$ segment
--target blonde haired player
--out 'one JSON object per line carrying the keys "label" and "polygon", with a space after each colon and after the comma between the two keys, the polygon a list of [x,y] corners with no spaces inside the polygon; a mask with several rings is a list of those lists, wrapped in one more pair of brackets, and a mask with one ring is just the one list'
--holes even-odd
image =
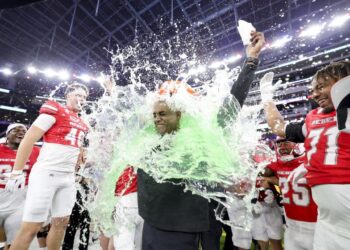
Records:
{"label": "blonde haired player", "polygon": [[22,226],[14,242],[10,249],[28,249],[31,242],[47,218],[50,209],[52,218],[51,228],[47,238],[47,243],[48,249],[59,249],[64,235],[65,229],[75,201],[76,190],[75,189],[75,178],[74,174],[75,168],[81,148],[83,140],[88,130],[87,126],[78,114],[89,93],[88,89],[83,85],[75,83],[68,87],[65,93],[66,99],[66,106],[50,100],[43,104],[40,110],[40,115],[34,122],[28,131],[20,145],[16,158],[15,164],[10,178],[6,185],[6,189],[13,192],[17,191],[18,188],[16,184],[23,174],[24,165],[33,147],[34,143],[43,137],[44,143],[36,163],[33,168],[30,176],[27,197],[24,209]]}

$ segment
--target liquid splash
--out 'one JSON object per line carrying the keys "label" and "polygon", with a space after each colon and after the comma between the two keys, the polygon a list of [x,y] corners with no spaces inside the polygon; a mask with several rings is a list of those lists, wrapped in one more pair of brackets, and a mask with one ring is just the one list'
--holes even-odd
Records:
{"label": "liquid splash", "polygon": [[[160,183],[167,182],[184,185],[184,191],[188,190],[205,198],[217,200],[221,206],[228,207],[233,202],[242,183],[247,187],[242,196],[246,206],[250,207],[250,200],[253,192],[252,187],[260,167],[253,167],[252,156],[260,136],[256,131],[258,108],[250,112],[242,112],[238,103],[230,94],[230,89],[238,75],[240,69],[225,66],[217,70],[207,70],[198,74],[191,73],[190,68],[205,64],[209,59],[199,60],[193,48],[186,48],[183,43],[163,44],[159,41],[147,42],[130,46],[113,52],[111,72],[115,86],[109,95],[100,99],[91,113],[84,118],[93,124],[89,134],[88,161],[94,165],[94,172],[90,177],[96,185],[97,194],[88,205],[93,221],[97,222],[99,229],[108,235],[116,232],[118,227],[113,220],[112,216],[115,205],[118,201],[114,194],[117,179],[128,165],[142,169]],[[181,111],[180,129],[175,134],[157,135],[153,120],[153,104],[158,101],[165,101],[172,110]],[[183,81],[175,95],[160,95],[156,91],[163,82],[171,79],[177,79]],[[192,87],[196,94],[192,95],[187,92],[188,85]],[[151,46],[148,54],[144,52],[145,43]],[[221,220],[220,213],[217,209],[217,217]]]}

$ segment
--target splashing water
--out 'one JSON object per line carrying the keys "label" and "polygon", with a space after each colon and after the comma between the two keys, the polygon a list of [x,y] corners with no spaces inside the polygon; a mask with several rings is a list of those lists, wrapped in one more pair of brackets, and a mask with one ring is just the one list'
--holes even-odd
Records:
{"label": "splashing water", "polygon": [[[259,138],[256,128],[256,120],[252,112],[241,112],[239,105],[229,92],[232,82],[237,78],[239,70],[226,68],[204,73],[198,76],[187,74],[189,67],[201,64],[192,47],[185,52],[183,43],[173,44],[165,43],[166,47],[158,41],[150,43],[146,42],[151,47],[152,53],[144,54],[144,42],[115,52],[112,57],[111,74],[115,82],[126,86],[116,85],[111,94],[102,98],[97,104],[97,108],[84,118],[94,123],[89,135],[88,161],[94,163],[94,174],[90,175],[98,190],[97,195],[89,205],[92,218],[106,234],[113,234],[117,229],[112,219],[112,213],[115,205],[118,201],[114,194],[117,179],[128,164],[136,168],[141,168],[160,183],[176,179],[176,184],[184,184],[185,189],[208,199],[214,199],[224,206],[229,206],[239,186],[252,187],[257,174],[261,168],[253,168],[251,157]],[[153,106],[156,101],[165,101],[172,110],[181,111],[180,129],[175,134],[158,135],[152,120]],[[182,84],[174,95],[160,95],[152,90],[165,80],[176,79],[178,75],[182,77]],[[186,89],[190,84],[201,82],[198,86],[193,87],[197,94],[192,96]],[[251,188],[246,188],[244,201],[248,207],[250,203]]]}

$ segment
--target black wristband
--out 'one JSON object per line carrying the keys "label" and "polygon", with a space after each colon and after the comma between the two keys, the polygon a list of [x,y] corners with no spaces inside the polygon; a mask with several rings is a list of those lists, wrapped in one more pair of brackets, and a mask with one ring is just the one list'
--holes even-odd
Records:
{"label": "black wristband", "polygon": [[245,61],[246,63],[253,64],[257,66],[258,66],[259,62],[259,59],[254,57],[247,57]]}

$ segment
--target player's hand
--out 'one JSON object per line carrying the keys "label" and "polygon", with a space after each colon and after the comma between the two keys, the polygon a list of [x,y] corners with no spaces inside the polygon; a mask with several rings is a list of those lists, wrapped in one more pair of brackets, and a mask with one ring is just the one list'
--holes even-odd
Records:
{"label": "player's hand", "polygon": [[14,192],[20,189],[24,189],[25,185],[25,177],[23,173],[21,174],[15,174],[17,175],[11,174],[11,175],[6,184],[5,189],[6,191],[10,192]]}
{"label": "player's hand", "polygon": [[266,197],[265,196],[264,201],[266,204],[270,204],[269,205],[273,203],[275,199],[273,191],[269,189],[268,189],[264,191],[266,192],[265,193]]}
{"label": "player's hand", "polygon": [[111,76],[103,75],[101,75],[103,79],[101,83],[102,87],[104,88],[108,95],[111,95],[113,90],[115,86],[113,81],[112,80]]}
{"label": "player's hand", "polygon": [[258,215],[262,213],[264,209],[262,204],[258,201],[254,204],[252,204],[252,211],[254,215]]}
{"label": "player's hand", "polygon": [[302,164],[291,172],[287,179],[287,181],[294,185],[300,182],[305,183],[304,178],[307,172],[307,170],[304,165],[305,164]]}
{"label": "player's hand", "polygon": [[250,42],[251,42],[246,48],[246,53],[247,57],[253,57],[258,58],[259,55],[261,51],[265,44],[265,40],[264,35],[262,32],[253,32],[255,31],[251,32],[251,37]]}
{"label": "player's hand", "polygon": [[261,178],[263,178],[262,184],[263,182],[263,187],[266,188],[270,187],[271,183],[273,185],[279,185],[279,181],[277,177],[276,176],[266,177],[265,176]]}
{"label": "player's hand", "polygon": [[261,78],[260,83],[260,90],[262,103],[266,103],[267,102],[272,101],[273,95],[275,91],[280,85],[283,82],[280,80],[274,85],[272,84],[273,82],[274,73],[272,72],[268,72]]}

